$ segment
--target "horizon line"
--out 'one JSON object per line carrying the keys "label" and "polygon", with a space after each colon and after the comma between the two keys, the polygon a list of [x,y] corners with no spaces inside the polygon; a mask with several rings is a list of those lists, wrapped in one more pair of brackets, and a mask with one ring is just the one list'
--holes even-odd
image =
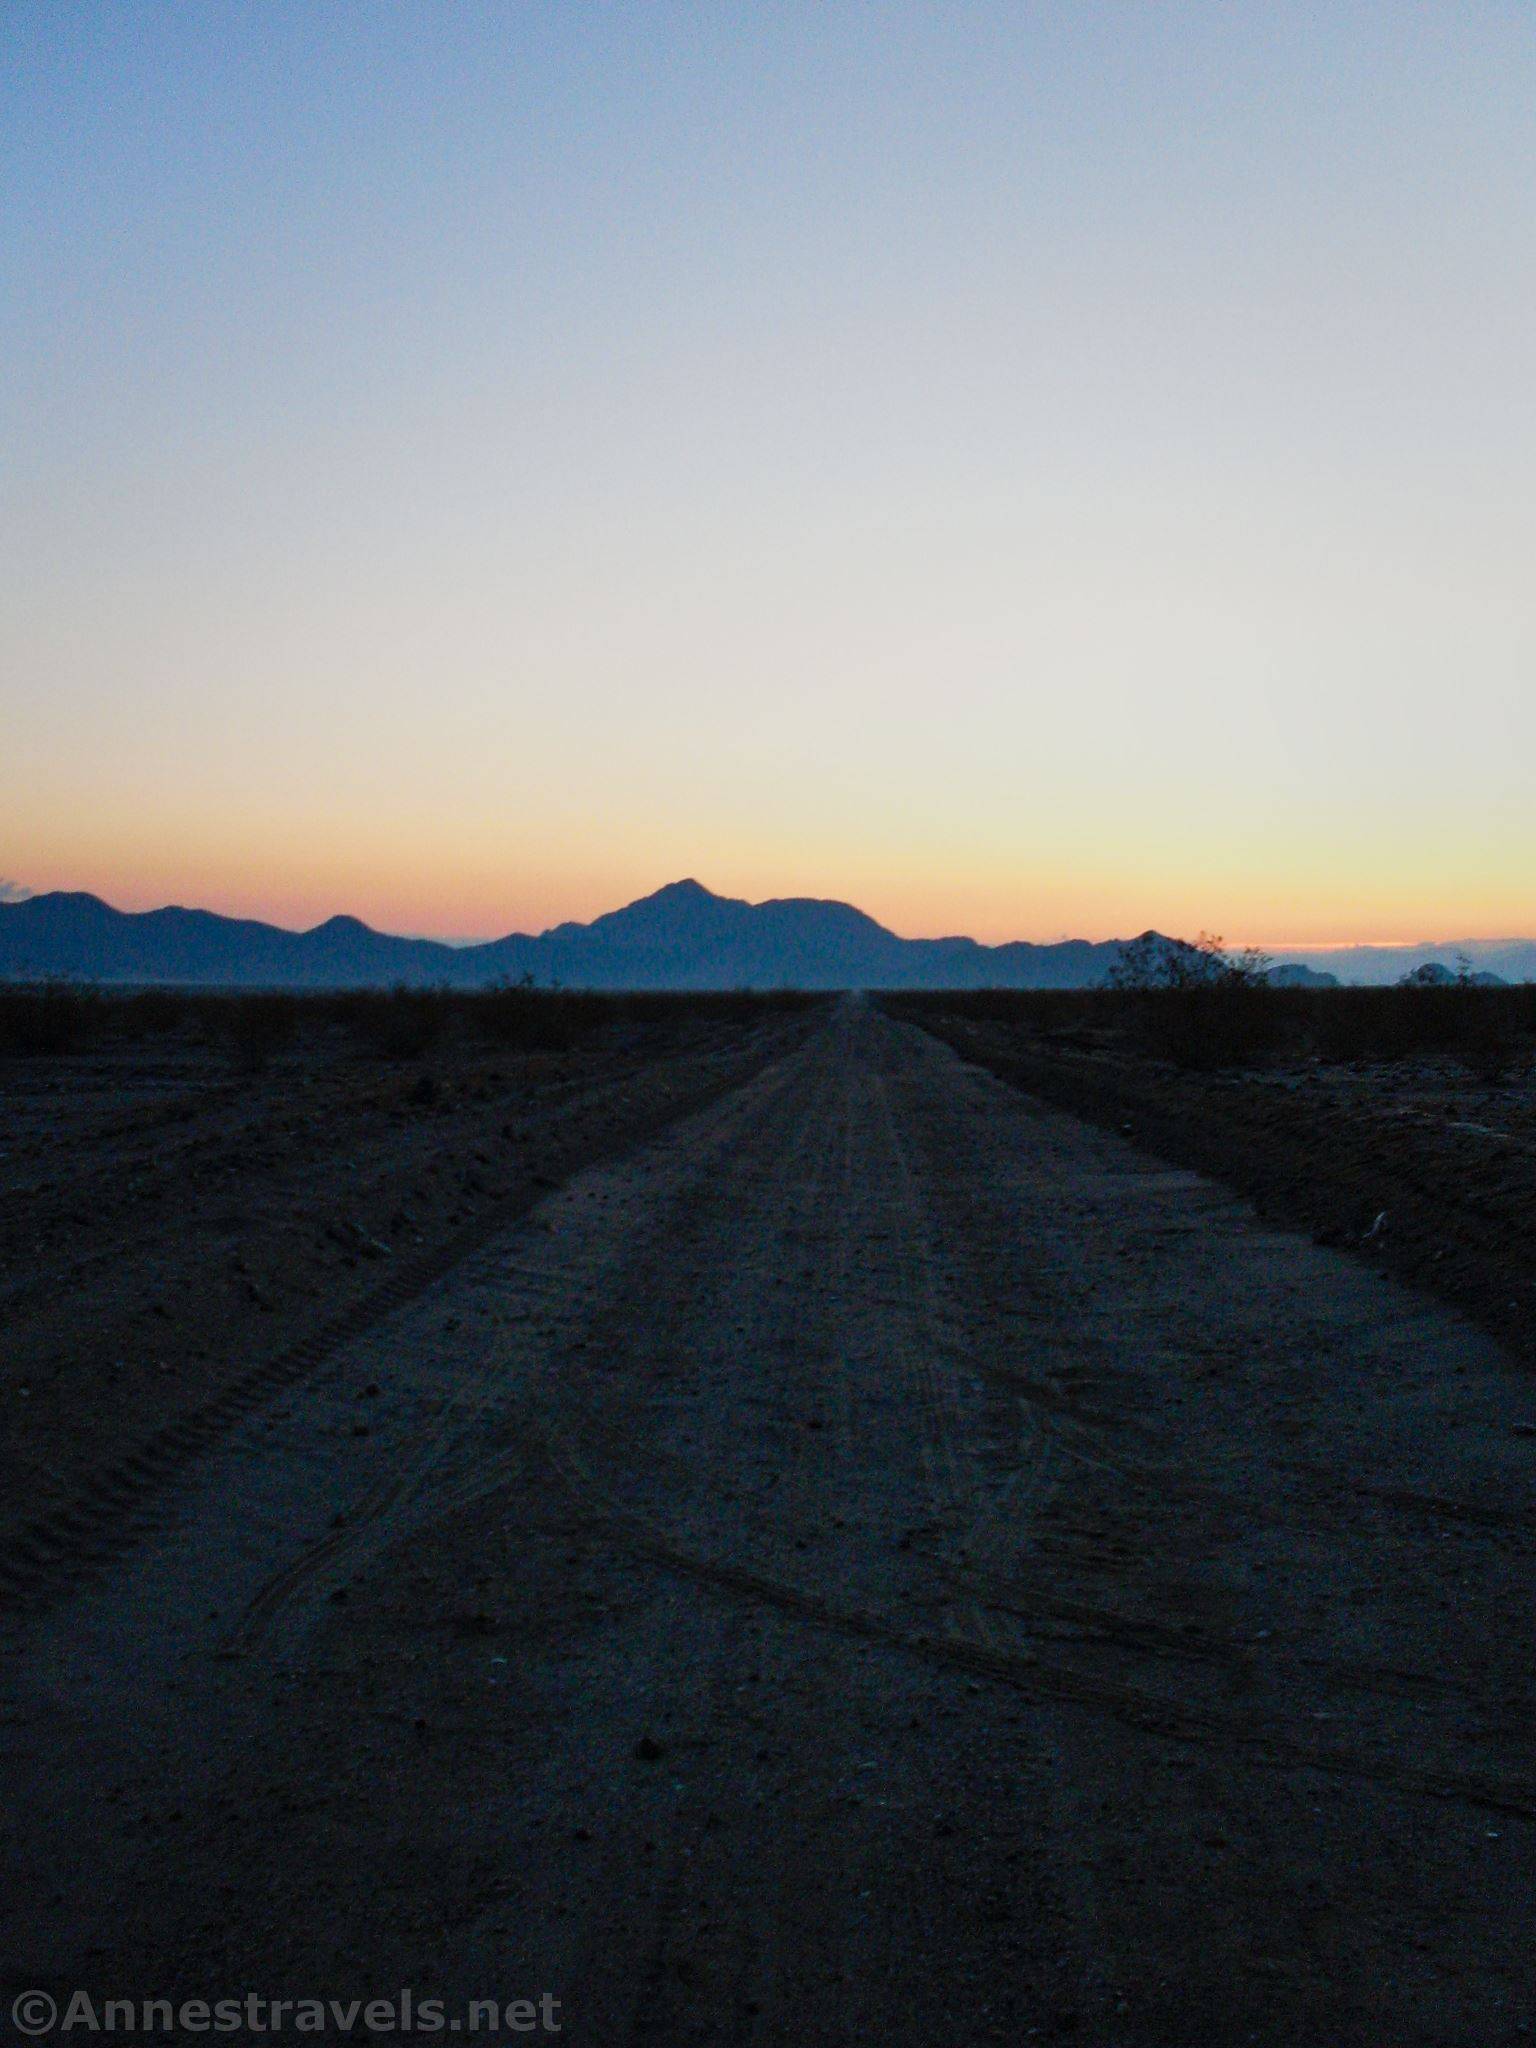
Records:
{"label": "horizon line", "polygon": [[[434,944],[457,950],[498,943],[510,938],[540,938],[567,923],[590,923],[596,920],[562,917],[535,930],[503,929],[479,935],[395,929],[371,924],[349,911],[331,911],[311,924],[283,924],[274,916],[212,909],[208,904],[167,901],[139,910],[125,910],[95,889],[35,889],[12,881],[11,888],[22,893],[0,896],[0,908],[9,908],[50,895],[89,895],[121,915],[144,916],[167,910],[202,912],[236,921],[268,923],[275,929],[303,935],[339,918],[349,918],[383,937]],[[1460,934],[1435,938],[1299,940],[1236,938],[1219,940],[1227,952],[1254,949],[1267,954],[1433,951],[1467,946],[1496,947],[1536,943],[1535,931],[1530,933]],[[1070,932],[1057,938],[981,940],[966,932],[902,933],[887,925],[893,936],[905,942],[964,938],[989,949],[1014,944],[1048,947],[1071,943],[1116,944],[1141,936],[1139,931],[1113,932],[1100,939]],[[700,883],[696,885],[717,900],[743,902],[751,909],[783,900],[840,903],[857,910],[862,907],[837,896],[799,896],[731,897]],[[621,910],[678,884],[668,881],[612,907]],[[1185,937],[1152,925],[1165,937]]]}

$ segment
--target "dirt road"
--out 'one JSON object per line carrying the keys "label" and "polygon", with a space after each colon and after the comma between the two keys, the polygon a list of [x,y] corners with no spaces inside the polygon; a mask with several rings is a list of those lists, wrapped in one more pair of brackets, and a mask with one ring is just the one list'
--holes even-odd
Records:
{"label": "dirt road", "polygon": [[947,2042],[1502,2044],[1529,2033],[1536,1792],[1530,1669],[1536,1391],[1484,1336],[1345,1256],[1260,1226],[1241,1202],[972,1070],[922,1032],[851,999],[785,1056],[620,1161],[582,1173],[182,1474],[163,1528],[4,1644],[6,1988],[125,1997],[439,1998],[454,2016],[476,1999],[555,1998],[564,2039],[598,2044]]}

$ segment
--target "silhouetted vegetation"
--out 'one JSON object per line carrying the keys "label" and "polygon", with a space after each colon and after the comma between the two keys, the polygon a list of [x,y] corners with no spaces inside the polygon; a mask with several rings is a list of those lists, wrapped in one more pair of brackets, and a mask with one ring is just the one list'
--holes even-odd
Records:
{"label": "silhouetted vegetation", "polygon": [[297,1033],[298,1019],[295,1006],[278,993],[235,994],[214,1010],[205,1013],[214,1024],[214,1033],[228,1050],[238,1070],[251,1074],[263,1070],[274,1055],[291,1045]]}
{"label": "silhouetted vegetation", "polygon": [[1109,988],[1136,992],[1200,989],[1263,989],[1272,964],[1268,956],[1252,947],[1231,955],[1220,937],[1202,931],[1195,942],[1172,940],[1151,932],[1122,945],[1119,959],[1108,978]]}
{"label": "silhouetted vegetation", "polygon": [[1536,1054],[1536,984],[1492,989],[1460,983],[1319,989],[1274,988],[1252,974],[1215,974],[1170,985],[1114,986],[1082,991],[967,991],[890,996],[885,1000],[894,1011],[926,1022],[944,1015],[1003,1026],[1065,1050],[1120,1046],[1191,1068],[1225,1068],[1261,1065],[1279,1058],[1371,1063],[1437,1056],[1450,1057],[1478,1079],[1492,1084],[1525,1071]]}
{"label": "silhouetted vegetation", "polygon": [[1285,1020],[1275,991],[1266,980],[1271,962],[1252,948],[1234,956],[1227,952],[1221,939],[1203,932],[1195,943],[1171,942],[1151,933],[1126,945],[1110,979],[1110,992],[1129,999],[1125,1020],[1149,1050],[1186,1068],[1251,1063],[1266,1059],[1281,1042]]}
{"label": "silhouetted vegetation", "polygon": [[[1523,1073],[1536,1055],[1536,984],[1490,989],[1466,981],[1327,989],[1274,987],[1264,979],[1262,962],[1225,956],[1217,941],[1203,941],[1168,966],[1152,959],[1114,985],[1084,990],[910,992],[883,998],[892,1011],[922,1019],[949,1016],[996,1024],[1066,1050],[1119,1045],[1192,1069],[1255,1066],[1281,1058],[1364,1063],[1444,1056],[1490,1085]],[[450,1043],[524,1053],[564,1053],[600,1031],[639,1031],[678,1023],[742,1021],[822,1000],[799,992],[589,992],[511,985],[473,991],[408,988],[338,992],[224,991],[149,989],[121,992],[59,982],[0,985],[0,1055],[53,1056],[113,1045],[197,1043],[222,1047],[240,1071],[256,1072],[296,1048],[396,1062],[419,1062]]]}
{"label": "silhouetted vegetation", "polygon": [[189,1015],[188,999],[184,993],[172,989],[146,988],[117,999],[118,1006],[114,1018],[119,1035],[129,1039],[168,1036],[185,1025]]}
{"label": "silhouetted vegetation", "polygon": [[1460,982],[1440,985],[1401,984],[1391,988],[1328,990],[1310,999],[1308,1019],[1312,1049],[1325,1060],[1397,1060],[1430,1054],[1450,1054],[1481,1078],[1496,1079],[1530,1060],[1536,1029],[1536,985],[1485,989]]}
{"label": "silhouetted vegetation", "polygon": [[102,1006],[91,988],[59,982],[32,985],[0,985],[0,1052],[25,1055],[56,1055],[75,1051],[94,1036],[101,1020]]}
{"label": "silhouetted vegetation", "polygon": [[350,1037],[364,1049],[382,1058],[410,1060],[422,1058],[443,1038],[449,1026],[451,997],[442,992],[401,986],[387,991],[359,991],[334,998],[334,1015]]}
{"label": "silhouetted vegetation", "polygon": [[469,991],[410,987],[336,992],[208,990],[157,988],[120,991],[67,982],[34,985],[0,984],[0,1054],[61,1055],[93,1045],[126,1047],[154,1041],[169,1050],[177,1044],[219,1047],[242,1073],[257,1073],[294,1049],[399,1062],[423,1061],[446,1044],[489,1047],[515,1054],[564,1053],[600,1031],[641,1031],[685,1022],[740,1021],[806,1005],[819,999],[792,991],[606,993],[539,988],[526,983]]}

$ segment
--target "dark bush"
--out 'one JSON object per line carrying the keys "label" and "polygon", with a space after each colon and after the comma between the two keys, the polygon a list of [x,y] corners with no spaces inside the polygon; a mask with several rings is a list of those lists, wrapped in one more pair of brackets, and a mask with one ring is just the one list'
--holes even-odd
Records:
{"label": "dark bush", "polygon": [[1281,993],[1259,985],[1224,981],[1147,991],[1139,996],[1133,1014],[1138,1036],[1147,1049],[1184,1067],[1212,1069],[1260,1063],[1274,1055],[1286,1036],[1289,1019]]}
{"label": "dark bush", "polygon": [[75,1050],[97,1035],[102,1006],[94,987],[80,984],[51,982],[32,985],[0,985],[0,1052],[29,1055],[55,1056]]}
{"label": "dark bush", "polygon": [[146,988],[115,1000],[111,1019],[114,1035],[130,1041],[143,1037],[166,1036],[178,1029],[191,1013],[187,996],[176,990],[161,988]]}
{"label": "dark bush", "polygon": [[1457,984],[1431,985],[1399,984],[1381,988],[1349,988],[1317,992],[1308,1015],[1316,1051],[1325,1059],[1343,1061],[1394,1060],[1439,1053],[1452,1054],[1475,1072],[1505,1071],[1529,1056],[1531,1035],[1536,1026],[1536,988],[1482,988]]}
{"label": "dark bush", "polygon": [[1480,1079],[1495,1081],[1521,1071],[1536,1054],[1536,985],[1486,989],[1461,983],[1308,989],[1275,988],[1238,976],[1189,985],[1068,991],[966,991],[895,995],[886,998],[887,1008],[920,1021],[948,1017],[996,1025],[1048,1045],[1130,1044],[1189,1068],[1256,1064],[1279,1055],[1315,1054],[1327,1062],[1393,1061],[1429,1055],[1451,1056]]}
{"label": "dark bush", "polygon": [[513,1052],[562,1053],[596,1032],[621,1027],[631,1034],[754,1020],[803,1008],[819,999],[796,992],[595,992],[537,988],[528,983],[477,990],[409,987],[337,991],[144,988],[104,993],[87,984],[0,984],[0,1053],[63,1053],[99,1036],[124,1047],[183,1030],[227,1052],[241,1071],[254,1072],[298,1040],[315,1049],[351,1045],[373,1056],[396,1060],[419,1060],[450,1035]]}
{"label": "dark bush", "polygon": [[565,1051],[599,1020],[599,1013],[615,1008],[611,999],[584,997],[557,990],[541,990],[527,983],[494,987],[467,998],[468,1021],[477,1036],[494,1045],[516,1051]]}
{"label": "dark bush", "polygon": [[418,1059],[427,1053],[445,1037],[454,1000],[446,991],[399,986],[388,991],[363,991],[341,998],[341,1013],[355,1039],[370,1052],[387,1059]]}
{"label": "dark bush", "polygon": [[236,1067],[246,1074],[263,1070],[273,1056],[293,1043],[298,1023],[298,1010],[294,1001],[284,994],[263,992],[222,997],[210,1009],[217,1037],[224,1043]]}

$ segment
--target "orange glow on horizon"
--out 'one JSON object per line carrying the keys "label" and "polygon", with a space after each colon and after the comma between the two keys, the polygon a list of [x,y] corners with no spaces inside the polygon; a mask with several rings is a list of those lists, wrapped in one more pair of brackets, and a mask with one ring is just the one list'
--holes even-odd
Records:
{"label": "orange glow on horizon", "polygon": [[1273,955],[1511,940],[1536,931],[1536,914],[1448,900],[1432,911],[1393,905],[1371,920],[1356,906],[1318,914],[1309,938],[1269,938],[1221,909],[1235,910],[1230,886],[1203,894],[1181,876],[1157,901],[1146,883],[1116,889],[1111,877],[1058,885],[1052,911],[1042,916],[1047,886],[1020,882],[966,886],[956,878],[893,881],[872,871],[819,882],[794,872],[777,881],[733,870],[732,864],[676,863],[641,875],[619,860],[523,872],[511,887],[502,872],[468,868],[448,887],[425,874],[369,870],[363,861],[333,859],[323,872],[292,872],[274,860],[258,881],[210,851],[178,873],[158,861],[129,865],[64,858],[28,870],[20,860],[0,867],[33,892],[86,891],[125,911],[141,912],[175,904],[302,931],[338,914],[354,915],[381,932],[461,943],[543,931],[565,921],[588,922],[689,873],[718,895],[758,902],[774,897],[813,896],[849,902],[904,938],[970,937],[984,944],[1125,938],[1150,926],[1185,937],[1212,930],[1233,950],[1249,944]]}
{"label": "orange glow on horizon", "polygon": [[7,296],[6,603],[0,607],[0,875],[141,910],[177,902],[302,930],[347,913],[382,931],[465,941],[590,920],[686,875],[736,899],[813,895],[853,904],[897,934],[1047,943],[1206,931],[1277,954],[1536,934],[1536,692],[1531,689],[1530,122],[1536,51],[1522,10],[1083,8],[999,6],[968,9],[715,8],[697,35],[644,8],[326,9],[324,91],[315,91],[312,9],[228,9],[200,36],[173,9],[29,9],[11,101],[16,286]]}

